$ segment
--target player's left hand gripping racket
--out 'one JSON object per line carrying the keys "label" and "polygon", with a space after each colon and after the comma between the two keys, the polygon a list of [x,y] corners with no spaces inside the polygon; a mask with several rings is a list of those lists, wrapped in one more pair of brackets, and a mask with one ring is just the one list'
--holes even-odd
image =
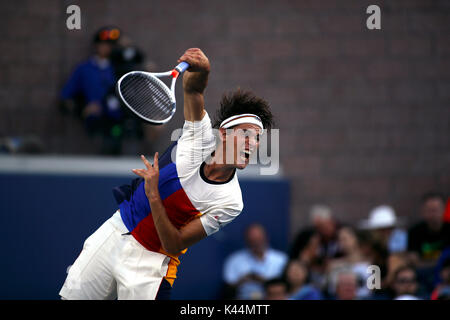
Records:
{"label": "player's left hand gripping racket", "polygon": [[[152,73],[140,71],[132,71],[122,76],[118,81],[116,87],[117,94],[126,106],[133,112],[142,119],[152,124],[157,125],[163,124],[169,121],[176,111],[175,86],[176,81],[179,75],[189,68],[189,64],[185,62],[181,62],[171,71],[160,73]],[[164,82],[159,79],[163,77],[172,77],[170,90]]]}

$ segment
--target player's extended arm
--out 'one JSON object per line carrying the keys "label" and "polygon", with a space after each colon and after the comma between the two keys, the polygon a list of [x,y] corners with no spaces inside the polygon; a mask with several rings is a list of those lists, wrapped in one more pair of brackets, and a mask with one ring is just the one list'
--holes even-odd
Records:
{"label": "player's extended arm", "polygon": [[203,117],[205,112],[204,109],[204,98],[203,94],[207,85],[210,68],[209,60],[201,50],[197,48],[190,48],[178,59],[178,63],[184,61],[190,64],[189,68],[183,75],[184,105],[184,116],[186,121],[200,121]]}
{"label": "player's extended arm", "polygon": [[141,157],[147,169],[133,169],[133,172],[145,179],[145,191],[151,207],[154,224],[163,248],[168,254],[175,255],[184,249],[192,245],[207,236],[199,218],[194,219],[182,228],[178,229],[172,224],[168,217],[160,196],[158,186],[159,177],[158,154],[156,152],[154,159],[154,165],[152,166],[143,155]]}

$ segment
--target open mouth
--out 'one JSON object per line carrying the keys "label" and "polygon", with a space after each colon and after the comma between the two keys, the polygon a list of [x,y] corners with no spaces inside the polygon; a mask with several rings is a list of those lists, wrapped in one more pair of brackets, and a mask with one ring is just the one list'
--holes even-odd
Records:
{"label": "open mouth", "polygon": [[248,161],[250,157],[251,153],[251,151],[249,150],[245,150],[241,152],[241,158],[245,160],[246,161]]}

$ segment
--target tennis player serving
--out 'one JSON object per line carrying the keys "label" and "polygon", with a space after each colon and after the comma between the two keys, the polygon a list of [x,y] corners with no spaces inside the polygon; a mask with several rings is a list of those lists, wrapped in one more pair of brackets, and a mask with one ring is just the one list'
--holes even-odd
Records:
{"label": "tennis player serving", "polygon": [[[114,189],[114,194],[119,206],[119,210],[86,240],[81,253],[70,268],[65,282],[60,292],[61,299],[170,299],[170,292],[175,279],[180,255],[185,253],[188,247],[221,229],[239,215],[244,207],[236,169],[243,169],[249,164],[249,156],[259,147],[259,136],[272,126],[272,115],[267,102],[249,92],[238,90],[223,97],[213,125],[204,107],[204,95],[210,70],[209,60],[200,49],[193,48],[187,50],[177,62],[187,62],[190,66],[183,76],[184,106],[185,121],[181,137],[169,147],[162,156],[155,154],[152,165],[145,157],[141,156],[145,168],[132,170],[138,177],[129,184]],[[219,130],[217,142],[213,127]]]}

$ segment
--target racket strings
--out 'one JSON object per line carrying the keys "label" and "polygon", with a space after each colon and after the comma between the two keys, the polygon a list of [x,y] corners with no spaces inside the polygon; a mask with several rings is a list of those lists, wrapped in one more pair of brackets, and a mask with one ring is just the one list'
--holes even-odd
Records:
{"label": "racket strings", "polygon": [[124,78],[120,85],[120,90],[123,97],[127,104],[134,109],[137,113],[146,118],[154,120],[163,120],[171,116],[173,112],[173,102],[171,97],[165,88],[162,87],[161,83],[151,77],[139,74],[134,74]]}
{"label": "racket strings", "polygon": [[171,103],[170,99],[165,92],[159,85],[155,86],[154,83],[147,78],[138,76],[132,78],[126,83],[125,90],[130,87],[134,90],[139,93],[132,96],[132,102],[130,101],[137,111],[145,115],[147,112],[153,118],[157,118],[162,117],[170,111],[169,107]]}
{"label": "racket strings", "polygon": [[148,101],[152,101],[154,105],[161,104],[162,108],[166,106],[164,104],[166,95],[164,91],[158,85],[157,87],[153,86],[153,82],[147,80],[149,79],[141,78],[145,81],[136,81],[135,79],[131,79],[130,84],[132,86],[136,86],[136,91],[143,93],[147,92],[152,94],[147,95],[143,94],[140,98],[138,97],[134,100],[140,104],[150,103]]}
{"label": "racket strings", "polygon": [[[170,109],[166,107],[168,102],[165,99],[164,92],[163,94],[158,90],[152,87],[149,88],[149,84],[144,81],[140,81],[135,84],[131,83],[136,81],[130,82],[130,86],[135,86],[135,90],[140,93],[133,97],[133,107],[134,105],[137,111],[144,114],[146,110],[152,117],[156,117],[160,116],[163,117]],[[153,105],[154,109],[150,109]]]}
{"label": "racket strings", "polygon": [[162,107],[163,110],[167,104],[170,103],[170,97],[168,97],[165,91],[161,88],[159,84],[155,85],[155,83],[147,78],[143,77],[138,77],[140,78],[131,79],[130,86],[135,86],[137,92],[144,93],[140,98],[136,98],[135,101],[140,104],[144,104],[147,103],[152,102],[153,105]]}

